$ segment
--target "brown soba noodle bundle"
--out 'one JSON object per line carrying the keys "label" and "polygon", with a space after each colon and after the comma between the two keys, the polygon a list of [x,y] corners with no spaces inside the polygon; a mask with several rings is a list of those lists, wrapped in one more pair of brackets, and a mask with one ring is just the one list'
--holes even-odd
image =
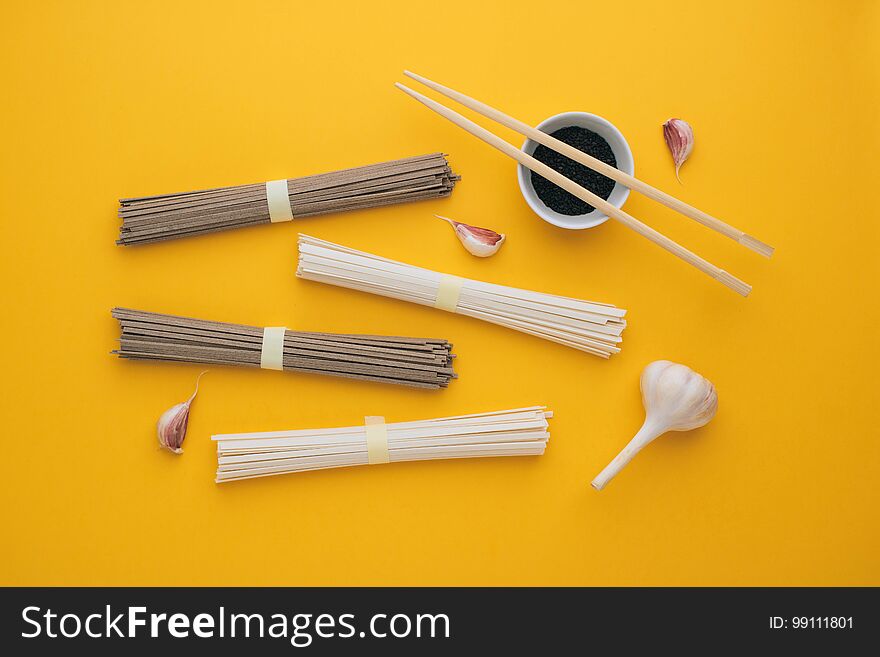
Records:
{"label": "brown soba noodle bundle", "polygon": [[252,367],[319,374],[430,389],[445,387],[454,379],[452,345],[443,339],[289,331],[283,327],[258,327],[202,320],[115,307],[111,313],[121,325],[120,347],[113,352],[126,359],[171,361]]}
{"label": "brown soba noodle bundle", "polygon": [[119,211],[122,222],[117,245],[137,245],[209,233],[247,226],[282,222],[300,218],[350,210],[355,210],[448,196],[460,177],[453,173],[443,153],[425,155],[292,179],[197,191],[121,199]]}

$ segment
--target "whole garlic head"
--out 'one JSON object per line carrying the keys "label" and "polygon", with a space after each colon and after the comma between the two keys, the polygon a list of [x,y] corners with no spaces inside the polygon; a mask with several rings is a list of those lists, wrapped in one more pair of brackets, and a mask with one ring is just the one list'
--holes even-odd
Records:
{"label": "whole garlic head", "polygon": [[643,402],[649,420],[662,420],[667,430],[678,431],[686,431],[706,425],[715,415],[719,404],[714,385],[704,377],[686,366],[665,360],[651,362],[644,370],[640,382]]}
{"label": "whole garlic head", "polygon": [[665,360],[651,362],[644,370],[640,380],[643,404],[646,412],[643,424],[639,431],[611,462],[597,476],[590,484],[597,490],[602,490],[632,459],[641,449],[668,431],[686,431],[706,425],[715,415],[718,407],[717,395],[713,383],[686,366]]}

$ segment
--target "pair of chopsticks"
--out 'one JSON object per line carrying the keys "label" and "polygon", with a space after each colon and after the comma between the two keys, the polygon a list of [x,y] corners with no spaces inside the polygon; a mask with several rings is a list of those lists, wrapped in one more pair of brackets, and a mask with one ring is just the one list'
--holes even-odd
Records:
{"label": "pair of chopsticks", "polygon": [[[501,151],[527,168],[549,180],[578,198],[618,221],[743,296],[748,296],[751,286],[709,262],[650,227],[528,154],[458,113],[397,82],[395,86],[458,126]],[[686,203],[494,108],[461,93],[409,71],[404,71],[405,75],[476,112],[501,124],[631,189],[639,192],[767,257],[773,255],[773,247]]]}

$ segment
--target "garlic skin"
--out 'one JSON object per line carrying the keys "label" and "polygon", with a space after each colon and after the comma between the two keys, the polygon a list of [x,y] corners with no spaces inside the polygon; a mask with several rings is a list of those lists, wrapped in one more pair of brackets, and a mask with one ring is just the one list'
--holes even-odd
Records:
{"label": "garlic skin", "polygon": [[715,416],[718,406],[717,394],[712,383],[686,366],[664,360],[651,362],[644,370],[640,382],[643,404],[646,410],[646,418],[639,432],[599,475],[590,484],[597,490],[602,490],[613,477],[644,447],[658,437],[669,431],[688,431],[705,425]]}
{"label": "garlic skin", "polygon": [[434,216],[445,221],[453,227],[457,236],[466,250],[476,257],[490,257],[498,251],[506,239],[506,235],[498,233],[492,230],[461,223],[439,215]]}
{"label": "garlic skin", "polygon": [[663,125],[664,138],[674,160],[676,177],[681,184],[679,171],[683,163],[687,160],[693,149],[694,145],[694,133],[692,128],[686,121],[676,118],[669,118]]}
{"label": "garlic skin", "polygon": [[170,408],[161,415],[157,423],[157,433],[160,446],[176,454],[183,454],[182,444],[186,435],[190,407],[198,392],[200,379],[207,372],[203,370],[198,377],[195,389],[189,399]]}

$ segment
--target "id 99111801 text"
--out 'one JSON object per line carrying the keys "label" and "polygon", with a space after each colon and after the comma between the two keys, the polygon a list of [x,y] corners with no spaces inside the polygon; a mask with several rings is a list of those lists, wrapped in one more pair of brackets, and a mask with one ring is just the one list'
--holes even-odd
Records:
{"label": "id 99111801 text", "polygon": [[853,617],[835,616],[797,616],[786,618],[779,616],[771,616],[769,620],[769,625],[770,629],[853,629]]}

